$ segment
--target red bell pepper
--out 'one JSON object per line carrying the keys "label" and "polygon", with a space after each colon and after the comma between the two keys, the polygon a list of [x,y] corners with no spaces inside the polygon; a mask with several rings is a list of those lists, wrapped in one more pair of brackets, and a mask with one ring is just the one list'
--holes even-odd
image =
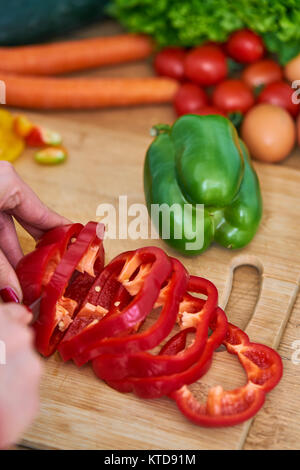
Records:
{"label": "red bell pepper", "polygon": [[[83,298],[82,307],[66,333],[62,342],[64,344],[69,344],[69,342],[86,328],[93,325],[105,316],[107,317],[120,312],[120,307],[123,308],[128,305],[132,298],[123,286],[116,280],[114,275],[107,278],[107,273],[105,270],[102,275],[95,280],[93,284]],[[64,346],[62,346],[61,350],[64,350]]]}
{"label": "red bell pepper", "polygon": [[[78,304],[80,306],[87,293],[90,289],[95,280],[104,268],[104,259],[105,257],[103,243],[98,244],[97,241],[88,251],[79,264],[76,270],[73,274],[66,289],[65,293],[65,297],[75,300]],[[81,268],[81,272],[77,270]]]}
{"label": "red bell pepper", "polygon": [[[98,345],[100,341],[106,338],[116,337],[132,328],[145,319],[152,309],[164,282],[169,278],[172,268],[171,262],[167,256],[161,249],[154,247],[147,247],[124,253],[118,256],[107,265],[91,289],[93,298],[89,294],[83,303],[82,311],[79,312],[72,326],[59,346],[58,350],[65,361],[73,358],[78,358]],[[106,283],[111,276],[134,297],[125,308],[115,315],[101,311],[102,306],[94,295],[96,288],[105,291]],[[90,312],[90,320],[82,330],[80,320],[81,316],[89,317]],[[95,319],[95,313],[100,308],[99,317]]]}
{"label": "red bell pepper", "polygon": [[[194,328],[192,326],[191,328],[187,328],[181,331],[175,335],[168,341],[165,344],[161,349],[159,353],[159,355],[165,355],[172,356],[177,354],[185,348],[188,334],[194,332]],[[199,305],[201,301],[204,305],[204,301],[199,300]]]}
{"label": "red bell pepper", "polygon": [[47,284],[65,252],[70,241],[73,237],[77,237],[83,226],[80,224],[71,224],[58,227],[46,233],[41,240],[37,242],[36,249],[22,258],[18,264],[16,270],[23,292],[23,301],[25,305],[29,305],[35,301],[41,295],[42,287]]}
{"label": "red bell pepper", "polygon": [[[164,395],[168,395],[184,386],[184,385],[193,383],[204,375],[209,368],[212,360],[214,350],[218,348],[224,339],[227,331],[227,319],[225,313],[218,307],[213,314],[210,323],[210,327],[213,331],[212,335],[208,338],[204,349],[200,357],[192,366],[181,372],[169,375],[156,376],[152,377],[129,377],[119,380],[107,380],[108,384],[117,390],[123,392],[133,392],[138,396],[144,398],[157,398]],[[98,375],[97,366],[97,360],[93,362],[94,372]],[[168,348],[174,345],[174,341],[178,341],[178,336],[173,338],[173,342],[169,343]],[[183,329],[182,334],[186,334]]]}
{"label": "red bell pepper", "polygon": [[[156,304],[157,307],[163,306],[158,319],[152,326],[142,333],[131,334],[120,337],[105,338],[101,340],[91,348],[88,347],[85,352],[75,357],[76,365],[82,365],[104,353],[122,353],[117,356],[120,360],[127,353],[134,353],[138,351],[142,351],[151,349],[158,345],[163,339],[169,335],[176,321],[179,305],[186,290],[188,283],[188,275],[182,264],[174,258],[170,258],[172,262],[172,271],[171,276],[167,284],[163,289],[163,301]],[[132,291],[132,285],[130,290]]]}
{"label": "red bell pepper", "polygon": [[[99,357],[95,360],[93,366],[98,376],[104,380],[119,380],[129,376],[134,377],[146,377],[164,375],[170,375],[176,373],[181,372],[191,366],[201,355],[206,344],[209,325],[212,315],[217,306],[218,298],[218,293],[216,287],[209,281],[203,278],[192,276],[189,278],[188,289],[190,291],[200,293],[207,295],[207,300],[205,301],[187,294],[183,298],[179,306],[178,320],[186,330],[187,325],[197,326],[195,339],[192,345],[181,354],[176,356],[171,353],[167,352],[166,346],[162,350],[159,355],[154,355],[148,352],[144,352],[136,353],[128,348],[123,348],[122,352],[128,352],[132,354],[101,354],[106,348],[99,348],[98,353]],[[155,306],[166,306],[167,299],[170,294],[169,285],[162,290]],[[146,343],[144,349],[151,349],[155,345]],[[115,339],[114,342],[108,341],[104,344],[116,344],[121,340]],[[178,338],[181,342],[184,335],[178,334]],[[168,333],[161,336],[160,341],[166,337],[170,331]],[[111,350],[118,352],[117,346]],[[126,345],[131,344],[128,338]],[[131,341],[135,341],[132,337]]]}
{"label": "red bell pepper", "polygon": [[29,131],[25,138],[27,145],[35,147],[39,147],[47,145],[51,145],[56,146],[62,144],[62,138],[60,134],[56,132],[39,126],[33,125]]}
{"label": "red bell pepper", "polygon": [[[69,326],[78,307],[77,301],[65,296],[73,276],[76,270],[82,273],[81,279],[86,271],[92,277],[95,275],[94,270],[94,266],[98,258],[103,258],[103,253],[102,240],[97,237],[97,223],[93,222],[89,222],[71,242],[61,260],[57,266],[49,282],[43,289],[39,318],[33,326],[36,334],[36,345],[39,352],[44,355],[47,356],[53,353],[58,343],[65,333],[65,329]],[[97,264],[101,266],[103,259]],[[52,238],[51,233],[47,237]]]}
{"label": "red bell pepper", "polygon": [[53,244],[58,244],[62,249],[63,254],[70,242],[73,243],[80,232],[83,228],[83,225],[79,223],[73,223],[75,224],[70,224],[56,227],[53,229],[45,233],[40,240],[37,241],[36,248],[41,248],[41,247]]}
{"label": "red bell pepper", "polygon": [[209,427],[222,427],[235,425],[247,420],[256,414],[263,405],[265,398],[265,394],[275,387],[281,378],[282,374],[282,362],[280,356],[272,349],[264,345],[250,342],[248,336],[236,326],[229,324],[227,333],[224,344],[229,352],[238,356],[240,362],[246,372],[248,381],[244,386],[234,390],[226,391],[220,386],[213,387],[209,392],[206,404],[202,404],[198,402],[189,389],[185,386],[171,394],[171,398],[175,400],[180,411],[189,419],[198,425]]}
{"label": "red bell pepper", "polygon": [[[177,260],[170,258],[159,248],[149,247],[121,254],[103,269],[104,255],[102,240],[97,237],[97,223],[91,222],[84,227],[80,224],[59,227],[47,233],[37,244],[36,250],[22,259],[16,269],[24,292],[25,303],[29,304],[42,295],[40,316],[34,325],[37,349],[47,357],[57,348],[64,360],[73,359],[79,366],[92,359],[95,373],[112,387],[122,392],[133,392],[143,398],[154,398],[166,395],[176,401],[178,407],[187,418],[200,425],[219,427],[238,424],[252,417],[263,405],[266,394],[276,386],[282,376],[282,363],[278,354],[272,349],[260,344],[252,343],[244,332],[228,322],[225,313],[217,307],[218,297],[216,287],[205,279],[188,275],[181,263]],[[223,342],[229,353],[237,355],[247,375],[247,383],[242,387],[226,392],[221,386],[213,387],[209,392],[206,404],[199,403],[187,386],[202,377],[210,367],[215,349]],[[177,319],[183,329],[165,343],[157,356],[148,352],[168,336]],[[141,325],[153,308],[162,308],[158,319],[147,331],[138,332]],[[187,335],[195,332],[195,340],[186,348]],[[206,300],[191,296],[190,292],[206,294]],[[209,326],[213,333],[208,337]]]}

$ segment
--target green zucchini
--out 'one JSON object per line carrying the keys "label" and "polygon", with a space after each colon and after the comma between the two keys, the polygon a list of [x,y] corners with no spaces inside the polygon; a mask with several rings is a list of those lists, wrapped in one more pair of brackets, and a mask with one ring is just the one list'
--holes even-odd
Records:
{"label": "green zucchini", "polygon": [[105,8],[108,4],[108,0],[8,0],[0,0],[0,45],[20,45],[47,41],[60,36],[64,35],[69,32],[92,23],[102,18],[105,14]]}

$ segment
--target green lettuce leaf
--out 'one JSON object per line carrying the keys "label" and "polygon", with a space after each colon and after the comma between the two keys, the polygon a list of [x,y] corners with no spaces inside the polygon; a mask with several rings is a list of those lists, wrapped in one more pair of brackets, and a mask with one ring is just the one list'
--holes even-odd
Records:
{"label": "green lettuce leaf", "polygon": [[299,0],[113,0],[111,12],[129,31],[146,33],[154,37],[159,46],[174,45],[191,46],[198,45],[207,40],[224,42],[233,31],[246,27],[262,35],[269,50],[277,54],[281,63],[285,63],[300,52],[300,15]]}

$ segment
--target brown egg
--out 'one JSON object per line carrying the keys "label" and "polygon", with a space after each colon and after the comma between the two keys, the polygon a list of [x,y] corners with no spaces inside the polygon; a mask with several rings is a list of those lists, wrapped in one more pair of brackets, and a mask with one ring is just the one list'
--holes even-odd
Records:
{"label": "brown egg", "polygon": [[241,135],[249,150],[252,157],[258,160],[266,162],[277,162],[282,160],[287,157],[295,145],[296,137],[296,127],[292,118],[288,112],[281,107],[269,104],[263,103],[252,108],[245,116],[242,126]]}
{"label": "brown egg", "polygon": [[286,65],[284,69],[284,74],[287,80],[291,82],[295,81],[296,80],[300,80],[300,54],[299,54]]}

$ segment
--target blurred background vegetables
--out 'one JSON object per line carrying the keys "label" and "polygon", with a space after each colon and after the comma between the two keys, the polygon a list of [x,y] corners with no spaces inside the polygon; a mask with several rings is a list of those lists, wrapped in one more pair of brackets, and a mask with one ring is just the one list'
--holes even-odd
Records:
{"label": "blurred background vegetables", "polygon": [[192,83],[184,83],[179,89],[174,98],[174,107],[178,116],[184,115],[185,114],[194,113],[208,104],[208,97],[204,90],[196,84]]}
{"label": "blurred background vegetables", "polygon": [[262,38],[258,35],[252,31],[244,29],[234,32],[229,38],[226,45],[226,49],[229,56],[236,60],[238,62],[247,63],[251,63],[257,61],[262,58],[265,52],[265,47]]}
{"label": "blurred background vegetables", "polygon": [[281,81],[277,81],[279,82],[271,83],[265,87],[259,95],[258,100],[261,104],[262,102],[268,103],[279,106],[287,110],[293,117],[297,116],[300,110],[300,104],[294,103],[293,98],[294,91],[288,83]]}
{"label": "blurred background vegetables", "polygon": [[238,111],[244,113],[246,112],[254,105],[255,101],[253,94],[250,88],[243,81],[236,79],[230,79],[224,81],[217,85],[213,92],[212,99],[214,105],[220,109],[227,113],[234,112]]}
{"label": "blurred background vegetables", "polygon": [[3,109],[0,109],[0,160],[4,160],[12,162],[18,158],[25,148],[25,144],[23,138],[17,135],[14,131],[14,117],[7,111]]}
{"label": "blurred background vegetables", "polygon": [[37,45],[17,47],[4,47],[0,48],[0,70],[3,72],[15,73],[29,75],[58,75],[102,66],[118,64],[143,59],[149,57],[153,52],[153,41],[148,37],[143,35],[127,34],[121,34],[108,37],[102,36],[98,37],[75,40],[62,41]]}
{"label": "blurred background vegetables", "polygon": [[[239,132],[244,119],[244,138],[254,158],[273,162],[283,160],[293,147],[299,123],[300,103],[296,80],[300,81],[300,19],[299,0],[156,0],[46,0],[42,2],[35,0],[12,0],[8,6],[3,7],[0,25],[0,77],[6,86],[6,105],[34,109],[78,109],[137,106],[162,103],[172,103],[177,116],[188,114],[208,115],[218,114],[229,118]],[[147,59],[158,77],[58,76],[73,72]],[[104,35],[46,43],[41,42],[99,20],[106,15],[115,17],[130,32],[108,36]],[[28,123],[19,118],[14,124],[18,138],[24,138],[24,132],[28,130]],[[41,135],[35,128],[34,138],[44,145],[53,145],[53,134]],[[42,156],[35,159],[43,163],[56,160],[43,149]],[[262,115],[271,120],[279,133],[273,133],[264,122]],[[256,137],[253,116],[262,122]],[[22,152],[19,145],[15,149],[12,159]],[[26,137],[26,144],[32,145],[33,138]],[[40,44],[26,45],[37,40]],[[20,47],[11,47],[15,44],[24,44]],[[273,105],[263,107],[258,104]]]}
{"label": "blurred background vegetables", "polygon": [[61,146],[62,138],[58,132],[40,126],[35,124],[25,115],[14,115],[7,110],[0,108],[0,160],[5,160],[13,163],[22,153],[25,147],[39,147],[39,150],[35,153],[34,158],[37,163],[48,165],[53,165],[64,162],[67,157],[67,150]]}
{"label": "blurred background vegetables", "polygon": [[154,62],[154,68],[157,74],[168,77],[174,76],[175,69],[180,84],[172,102],[177,116],[188,114],[207,115],[220,114],[230,119],[242,136],[250,151],[252,158],[268,162],[279,162],[287,157],[296,143],[296,128],[299,133],[299,122],[300,105],[299,92],[296,88],[300,82],[291,83],[288,78],[300,77],[300,57],[294,59],[283,68],[274,56],[267,51],[264,40],[258,34],[246,29],[233,32],[226,42],[216,43],[209,41],[191,48],[185,48],[181,46],[163,48],[157,52]]}
{"label": "blurred background vegetables", "polygon": [[[224,43],[233,32],[246,28],[251,30],[249,57],[256,57],[260,50],[259,37],[254,41],[255,33],[262,37],[268,50],[277,54],[280,63],[284,65],[300,53],[300,12],[298,0],[148,0],[12,0],[8,2],[0,0],[1,13],[0,20],[0,45],[19,45],[45,41],[65,34],[86,25],[99,21],[106,15],[113,16],[129,31],[148,34],[154,38],[159,46],[197,46],[208,40]],[[242,37],[246,45],[249,36],[243,32]],[[231,47],[238,53],[233,40]],[[238,35],[239,44],[241,39]]]}
{"label": "blurred background vegetables", "polygon": [[178,82],[170,78],[158,77],[116,77],[108,78],[104,77],[82,78],[35,77],[37,76],[5,74],[0,71],[0,79],[6,82],[6,104],[12,106],[34,109],[89,109],[111,107],[131,106],[171,102],[178,88]]}
{"label": "blurred background vegetables", "polygon": [[270,83],[276,82],[281,80],[283,76],[282,68],[280,66],[277,62],[271,59],[266,59],[253,63],[246,67],[242,73],[242,78],[245,83],[252,88],[258,87],[262,85],[267,85]]}
{"label": "blurred background vegetables", "polygon": [[96,22],[104,16],[104,10],[108,3],[108,0],[11,0],[8,2],[5,0],[0,0],[0,45],[15,45],[28,44],[47,40],[64,35],[69,32],[91,23]]}
{"label": "blurred background vegetables", "polygon": [[215,85],[227,77],[228,69],[225,55],[220,48],[214,45],[204,45],[199,47],[194,48],[187,53],[184,64],[184,68],[185,76],[189,79],[200,85],[205,86]]}
{"label": "blurred background vegetables", "polygon": [[262,36],[267,48],[278,55],[281,64],[285,64],[300,52],[300,13],[299,0],[157,0],[113,0],[111,10],[117,19],[130,31],[146,33],[154,37],[159,45],[163,46],[170,45],[195,46],[208,40],[222,42],[228,39],[229,35],[233,32],[244,28],[248,28]]}

